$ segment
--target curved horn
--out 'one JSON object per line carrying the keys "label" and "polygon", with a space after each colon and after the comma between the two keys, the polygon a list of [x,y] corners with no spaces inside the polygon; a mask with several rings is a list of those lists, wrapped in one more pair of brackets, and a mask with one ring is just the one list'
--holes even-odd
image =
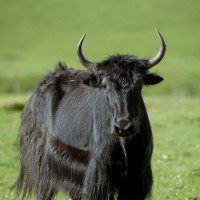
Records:
{"label": "curved horn", "polygon": [[148,67],[149,69],[156,65],[157,64],[161,61],[165,54],[166,49],[166,45],[164,40],[162,36],[159,31],[155,28],[155,29],[160,41],[160,48],[156,56],[152,58],[148,61]]}
{"label": "curved horn", "polygon": [[96,64],[89,61],[83,56],[82,49],[82,44],[86,35],[84,34],[81,38],[77,46],[77,53],[80,63],[88,69],[89,69],[91,70]]}

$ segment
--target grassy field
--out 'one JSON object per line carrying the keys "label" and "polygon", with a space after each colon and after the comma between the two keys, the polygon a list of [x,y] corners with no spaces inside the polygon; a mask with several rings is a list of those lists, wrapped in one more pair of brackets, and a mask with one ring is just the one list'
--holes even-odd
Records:
{"label": "grassy field", "polygon": [[11,1],[0,1],[0,23],[1,27],[0,34],[0,92],[26,92],[31,90],[39,78],[48,71],[53,69],[56,63],[60,60],[64,61],[69,65],[77,68],[81,67],[76,56],[76,45],[82,35],[86,32],[87,36],[83,47],[86,56],[91,60],[95,61],[99,61],[111,54],[122,53],[134,54],[140,57],[151,57],[155,55],[159,47],[159,43],[154,28],[157,27],[165,38],[167,46],[167,52],[165,58],[161,64],[152,70],[163,75],[166,81],[160,86],[148,91],[149,94],[186,94],[193,95],[200,94],[198,86],[200,82],[199,75],[199,59],[200,43],[199,36],[200,28],[199,24],[200,18],[199,11],[200,5],[200,1],[158,0],[141,1],[137,0],[129,1],[110,1],[92,0],[72,1],[68,0],[64,1],[59,1],[48,0],[39,2],[32,0],[27,1],[19,0]]}
{"label": "grassy field", "polygon": [[[45,74],[55,68],[56,63],[60,60],[75,68],[82,68],[76,56],[76,46],[78,41],[83,34],[87,34],[83,49],[87,58],[98,62],[109,55],[118,53],[127,54],[134,54],[140,57],[153,57],[159,48],[159,43],[153,27],[158,28],[165,39],[167,46],[167,52],[163,61],[151,71],[156,72],[164,77],[165,81],[158,86],[145,88],[144,95],[153,129],[155,146],[153,158],[154,186],[152,200],[200,200],[200,194],[200,77],[199,55],[200,49],[200,42],[199,38],[200,28],[199,24],[200,20],[199,10],[200,6],[200,1],[173,0],[151,0],[147,1],[141,0],[113,0],[83,0],[79,1],[75,0],[43,0],[39,1],[33,0],[26,1],[22,0],[1,0],[0,5],[0,122],[0,200],[19,200],[13,188],[19,168],[18,157],[17,135],[19,127],[21,110],[38,80]],[[63,195],[58,195],[57,200],[64,199]]]}

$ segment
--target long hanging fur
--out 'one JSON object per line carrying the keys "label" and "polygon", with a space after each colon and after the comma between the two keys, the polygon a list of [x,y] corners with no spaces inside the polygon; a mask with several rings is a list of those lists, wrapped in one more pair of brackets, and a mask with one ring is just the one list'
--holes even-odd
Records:
{"label": "long hanging fur", "polygon": [[[74,158],[73,154],[77,154],[76,168],[81,167],[78,157],[83,153],[86,160],[88,159],[88,152],[83,152],[79,150],[75,153],[74,148],[73,147],[69,147],[63,144],[51,135],[52,130],[53,116],[52,114],[57,104],[63,95],[61,90],[58,86],[62,82],[72,82],[71,89],[77,86],[82,77],[87,77],[89,74],[81,71],[76,71],[59,66],[56,71],[47,75],[38,85],[38,86],[26,105],[22,114],[22,118],[20,132],[20,160],[21,164],[20,173],[17,180],[17,188],[18,194],[23,188],[23,193],[22,198],[24,199],[33,192],[36,194],[37,199],[51,199],[57,191],[57,187],[59,187],[59,182],[55,176],[59,175],[62,181],[67,181],[62,178],[64,170],[62,168],[62,160],[69,160],[71,163]],[[52,177],[48,174],[53,170],[58,170],[54,176]],[[47,155],[50,153],[46,149],[51,149],[53,155]],[[77,190],[77,185],[74,185],[72,190]],[[53,157],[54,154],[60,157]]]}

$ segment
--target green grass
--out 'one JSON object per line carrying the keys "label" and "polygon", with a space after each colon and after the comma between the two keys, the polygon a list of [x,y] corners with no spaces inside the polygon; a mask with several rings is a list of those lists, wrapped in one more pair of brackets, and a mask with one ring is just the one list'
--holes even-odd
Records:
{"label": "green grass", "polygon": [[199,23],[200,19],[199,11],[200,1],[191,0],[191,1],[168,0],[162,1],[143,1],[138,0],[128,1],[116,1],[84,0],[78,1],[62,0],[56,1],[52,0],[40,1],[28,0],[30,1],[17,0],[13,1],[0,1],[0,23],[1,27],[0,34],[0,93],[5,92],[26,92],[32,89],[38,79],[48,71],[53,69],[58,60],[65,61],[68,65],[79,69],[81,66],[76,57],[76,45],[81,36],[86,32],[87,36],[83,47],[86,56],[90,59],[95,61],[99,61],[111,54],[120,53],[124,53],[135,54],[140,57],[150,57],[154,56],[159,47],[158,39],[154,30],[154,26],[159,29],[166,41],[167,47],[167,52],[163,61],[151,71],[160,73],[166,80],[162,86],[148,92],[150,94],[182,94],[193,95],[200,94],[200,90],[197,86],[200,84],[199,73],[199,60],[200,42],[198,34],[200,31]]}
{"label": "green grass", "polygon": [[[145,96],[144,99],[146,103],[154,135],[154,151],[152,163],[153,164],[154,186],[152,200],[169,200],[195,200],[200,197],[199,183],[200,181],[200,161],[199,157],[200,153],[200,141],[199,137],[200,127],[199,97],[189,97],[191,98],[172,96]],[[0,128],[1,132],[0,137],[0,200],[17,200],[16,191],[12,189],[19,169],[17,139],[17,131],[19,126],[21,110],[12,105],[22,105],[26,100],[28,96],[9,96],[3,96],[0,101]],[[61,193],[57,198],[58,200],[65,199]]]}
{"label": "green grass", "polygon": [[154,195],[155,199],[178,199],[176,200],[191,199],[195,197],[200,198],[200,189],[199,185],[200,181],[200,162],[199,158],[200,150],[200,142],[199,138],[200,126],[199,98],[169,97],[152,97],[147,99],[147,103],[150,117],[154,133],[155,147],[153,161],[153,168],[155,180],[154,187]]}

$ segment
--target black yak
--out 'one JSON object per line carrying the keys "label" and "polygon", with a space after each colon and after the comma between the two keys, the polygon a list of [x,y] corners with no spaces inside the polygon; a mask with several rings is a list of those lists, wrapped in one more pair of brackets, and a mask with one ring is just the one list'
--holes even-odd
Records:
{"label": "black yak", "polygon": [[59,62],[57,69],[53,72],[44,77],[37,87],[23,110],[20,132],[20,162],[21,166],[19,175],[17,181],[17,192],[23,191],[22,198],[26,198],[29,194],[34,193],[37,200],[51,200],[58,191],[63,191],[74,200],[139,199],[144,200],[150,196],[153,181],[151,165],[151,159],[153,148],[153,141],[151,128],[141,93],[142,85],[152,85],[157,84],[164,79],[156,74],[149,73],[149,69],[159,63],[162,59],[166,50],[165,42],[160,33],[156,29],[160,42],[160,48],[156,56],[150,59],[140,59],[132,55],[115,55],[110,57],[99,63],[93,63],[85,58],[82,51],[83,36],[78,44],[77,53],[81,63],[88,70],[75,70],[68,68]]}

